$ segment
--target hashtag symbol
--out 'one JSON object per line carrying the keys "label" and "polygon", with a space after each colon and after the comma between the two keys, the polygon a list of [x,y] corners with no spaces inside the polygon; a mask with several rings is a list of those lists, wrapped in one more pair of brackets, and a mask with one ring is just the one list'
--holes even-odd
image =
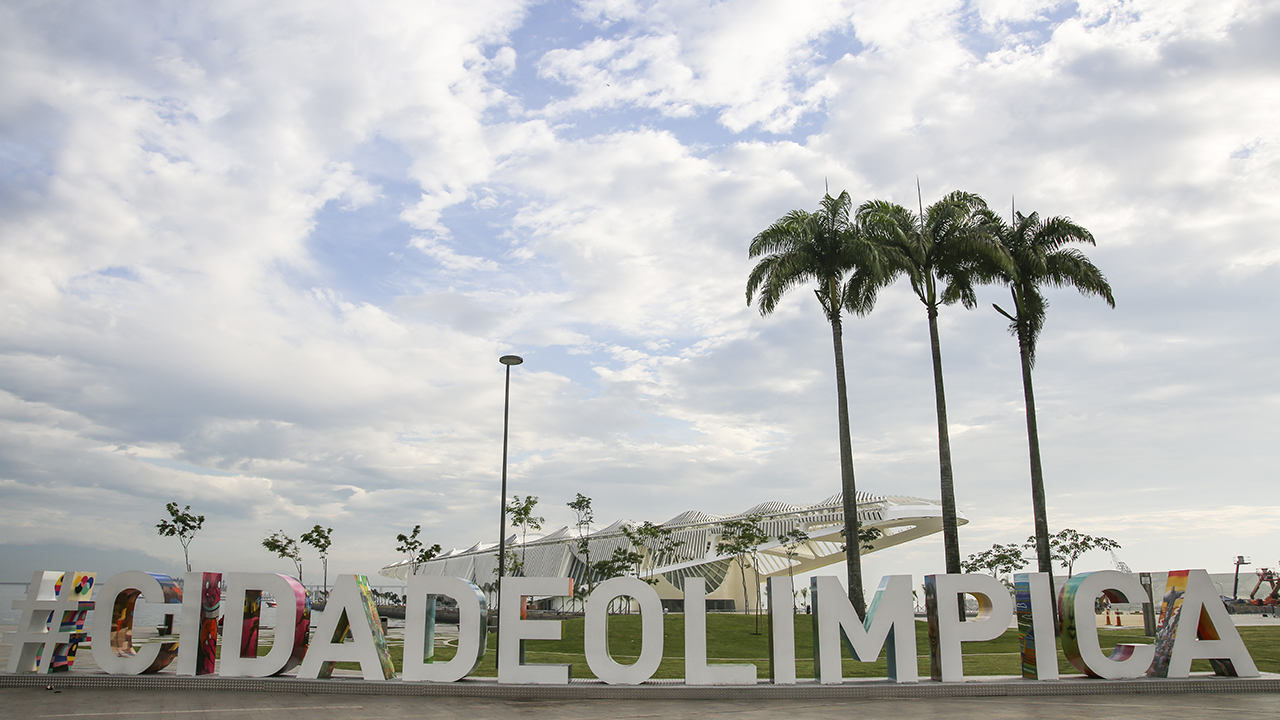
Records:
{"label": "hashtag symbol", "polygon": [[[94,574],[50,571],[35,571],[25,599],[12,601],[11,609],[23,611],[18,631],[5,634],[5,640],[12,645],[8,673],[47,673],[55,667],[55,659],[74,658],[75,645],[86,638],[82,631],[84,614],[95,607],[91,597]],[[64,667],[71,663],[64,661],[58,664]]]}

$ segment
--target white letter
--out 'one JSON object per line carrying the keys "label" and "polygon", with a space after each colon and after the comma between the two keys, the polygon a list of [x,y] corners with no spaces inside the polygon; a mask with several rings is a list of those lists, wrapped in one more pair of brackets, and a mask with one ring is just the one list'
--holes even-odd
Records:
{"label": "white letter", "polygon": [[210,674],[215,671],[219,630],[218,620],[221,612],[221,573],[189,572],[184,575],[184,586],[178,655],[175,665],[176,674],[183,676]]}
{"label": "white letter", "polygon": [[[599,679],[611,685],[638,685],[653,676],[661,662],[663,653],[663,612],[660,598],[650,585],[635,577],[617,577],[605,581],[593,590],[585,612],[584,649],[588,666]],[[613,660],[609,652],[607,639],[608,605],[617,597],[629,597],[637,600],[641,611],[642,631],[640,655],[635,664],[623,665]]]}
{"label": "white letter", "polygon": [[1210,659],[1217,674],[1245,677],[1258,677],[1259,673],[1206,571],[1201,568],[1168,574],[1166,598],[1177,591],[1176,585],[1184,578],[1186,584],[1181,597],[1173,600],[1175,608],[1166,625],[1173,623],[1174,638],[1165,677],[1176,678],[1188,678],[1193,659]]}
{"label": "white letter", "polygon": [[[1016,573],[1014,577],[1016,592],[1016,610],[1018,622],[1022,669],[1022,676],[1029,679],[1058,680],[1059,676],[1052,608],[1050,600],[1050,576],[1046,573]],[[1043,658],[1037,651],[1039,643],[1043,645]]]}
{"label": "white letter", "polygon": [[92,628],[92,647],[94,659],[100,668],[109,674],[132,675],[156,672],[168,665],[176,656],[178,643],[145,644],[136,653],[132,644],[133,619],[136,602],[140,596],[146,604],[182,603],[182,592],[170,576],[136,571],[125,571],[112,576],[99,591],[99,599],[96,603]]}
{"label": "white letter", "polygon": [[794,606],[795,602],[793,584],[790,576],[769,577],[766,582],[766,589],[769,606],[770,644],[770,679],[773,684],[786,685],[795,685],[796,675],[794,621]]}
{"label": "white letter", "polygon": [[[367,577],[363,575],[339,575],[319,621],[312,644],[297,674],[297,678],[316,679],[329,679],[335,662],[355,662],[360,664],[364,680],[388,680],[394,676],[394,669],[369,587]],[[342,642],[349,628],[354,642]]]}
{"label": "white letter", "polygon": [[11,600],[11,609],[23,611],[17,632],[4,634],[5,641],[12,644],[7,672],[39,673],[46,674],[53,672],[54,660],[60,652],[64,652],[66,664],[60,669],[68,670],[74,660],[77,645],[89,636],[83,630],[84,615],[95,606],[91,598],[96,573],[43,571],[34,571],[25,600]]}
{"label": "white letter", "polygon": [[844,640],[854,658],[861,662],[877,661],[881,647],[886,648],[889,679],[899,682],[916,682],[918,678],[915,645],[915,624],[911,591],[911,575],[894,575],[883,577],[864,621],[860,620],[837,578],[830,576],[810,577],[815,627],[815,675],[821,684],[839,684],[842,679],[840,640]]}
{"label": "white letter", "polygon": [[[984,641],[997,638],[1004,633],[1013,617],[1013,601],[1007,588],[995,578],[984,574],[947,574],[943,575],[927,575],[925,579],[926,602],[930,625],[931,679],[947,682],[964,682],[961,642]],[[979,614],[973,621],[961,623],[958,618],[960,609],[959,598],[961,592],[975,596],[979,604]],[[934,626],[938,633],[934,637]]]}
{"label": "white letter", "polygon": [[755,685],[757,670],[754,664],[727,664],[707,665],[705,579],[701,577],[689,577],[684,579],[685,643],[685,684],[690,685]]}
{"label": "white letter", "polygon": [[1064,587],[1061,611],[1064,615],[1063,621],[1062,644],[1064,653],[1071,664],[1090,676],[1108,679],[1136,678],[1144,675],[1154,659],[1154,647],[1150,645],[1117,644],[1111,657],[1104,656],[1099,644],[1095,608],[1096,599],[1104,593],[1114,602],[1130,602],[1130,598],[1140,601],[1146,598],[1146,593],[1136,577],[1112,570],[1079,574],[1068,580]]}
{"label": "white letter", "polygon": [[524,664],[520,662],[520,650],[524,641],[529,639],[550,640],[561,640],[561,621],[541,620],[521,620],[520,611],[523,596],[572,596],[572,582],[570,578],[548,577],[509,577],[503,578],[499,612],[498,683],[503,684],[569,684],[570,664]]}
{"label": "white letter", "polygon": [[[474,671],[485,654],[487,635],[487,604],[483,592],[471,582],[455,577],[412,575],[408,580],[404,656],[401,679],[408,681],[452,682],[462,679]],[[447,596],[455,599],[459,613],[459,632],[457,652],[452,660],[444,663],[426,663],[427,652],[434,644],[435,595]]]}
{"label": "white letter", "polygon": [[[300,629],[295,622],[298,610],[298,596],[302,595],[305,604],[305,591],[295,579],[284,575],[269,573],[228,573],[223,576],[227,586],[221,659],[219,676],[267,677],[286,671],[297,665],[301,659],[300,654],[294,655],[296,633],[299,629],[305,634],[309,629],[309,616],[304,620]],[[255,600],[250,608],[246,608],[246,597],[251,592],[260,594],[265,591],[277,599],[274,641],[270,650],[265,656],[257,656],[257,636],[260,618],[260,602]]]}

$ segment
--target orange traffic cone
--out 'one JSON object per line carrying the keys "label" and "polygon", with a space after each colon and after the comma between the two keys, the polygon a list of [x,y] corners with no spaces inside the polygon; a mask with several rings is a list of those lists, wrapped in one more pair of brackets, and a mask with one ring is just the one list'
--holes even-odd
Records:
{"label": "orange traffic cone", "polygon": [[1112,625],[1111,620],[1111,614],[1109,608],[1105,611],[1106,613],[1106,626],[1110,626]]}

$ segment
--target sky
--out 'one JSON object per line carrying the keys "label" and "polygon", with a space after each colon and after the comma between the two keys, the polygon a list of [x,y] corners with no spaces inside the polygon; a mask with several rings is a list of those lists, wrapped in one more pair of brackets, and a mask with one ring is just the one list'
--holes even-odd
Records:
{"label": "sky", "polygon": [[[447,548],[497,541],[504,377],[500,354],[525,357],[511,374],[510,493],[537,496],[546,531],[572,523],[575,494],[592,497],[599,527],[621,518],[661,522],[689,509],[731,515],[765,501],[818,502],[840,491],[832,336],[816,299],[799,287],[767,318],[745,302],[749,240],[791,209],[816,210],[825,191],[906,204],[929,203],[956,189],[979,193],[996,210],[1071,217],[1098,239],[1086,252],[1111,281],[1117,305],[1053,288],[1035,370],[1050,526],[1113,538],[1134,570],[1229,569],[1237,554],[1274,567],[1280,505],[1277,372],[1280,197],[1280,5],[1252,0],[775,2],[453,0],[362,3],[277,2],[4,3],[0,15],[0,580],[27,580],[34,569],[183,569],[180,544],[155,532],[170,500],[207,517],[190,550],[197,570],[292,572],[260,542],[277,529],[295,537],[317,524],[334,528],[328,573],[369,573],[397,559],[395,535],[421,524],[423,539]],[[1027,538],[1033,527],[1018,347],[993,308],[1008,290],[984,287],[976,309],[943,308],[940,327],[963,555]],[[902,283],[887,289],[869,317],[846,319],[844,335],[857,483],[866,492],[938,499],[937,439],[925,309]],[[938,536],[865,557],[867,574],[942,572],[942,543]],[[1076,569],[1111,568],[1110,556],[1092,553]],[[303,580],[319,581],[320,561],[308,550]],[[80,547],[95,567],[62,568]]]}

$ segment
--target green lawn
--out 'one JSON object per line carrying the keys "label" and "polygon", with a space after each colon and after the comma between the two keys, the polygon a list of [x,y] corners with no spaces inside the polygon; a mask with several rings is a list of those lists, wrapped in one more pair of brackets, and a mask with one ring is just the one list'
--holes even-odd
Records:
{"label": "green lawn", "polygon": [[[761,635],[754,635],[755,619],[749,616],[710,613],[707,617],[708,633],[708,657],[711,662],[751,662],[757,665],[759,677],[768,678],[768,643],[766,621],[761,618]],[[571,663],[573,678],[593,678],[583,653],[583,619],[573,618],[562,621],[562,641],[529,641],[526,646],[526,663]],[[1020,665],[1017,630],[1010,630],[996,640],[977,643],[964,643],[965,675],[1020,675]],[[1280,672],[1280,627],[1241,627],[1239,631],[1260,671]],[[684,678],[684,617],[681,613],[664,616],[664,658],[654,678]],[[615,661],[626,664],[638,655],[640,620],[638,615],[611,616],[609,623],[610,649]],[[811,616],[799,615],[796,620],[797,677],[813,677]],[[1102,648],[1108,653],[1118,642],[1141,644],[1150,642],[1137,627],[1117,630],[1099,629]],[[845,677],[887,677],[885,657],[874,663],[859,663],[849,657],[846,649],[844,667]],[[924,623],[917,623],[917,644],[919,671],[922,678],[929,677],[928,641]],[[494,636],[490,633],[488,650],[474,676],[496,677]],[[1080,674],[1064,658],[1059,649],[1059,669],[1062,674]],[[455,650],[451,647],[437,647],[436,661],[450,660]],[[398,670],[402,665],[403,647],[394,644],[390,650]],[[1194,672],[1211,671],[1207,661],[1196,661],[1193,665]]]}

